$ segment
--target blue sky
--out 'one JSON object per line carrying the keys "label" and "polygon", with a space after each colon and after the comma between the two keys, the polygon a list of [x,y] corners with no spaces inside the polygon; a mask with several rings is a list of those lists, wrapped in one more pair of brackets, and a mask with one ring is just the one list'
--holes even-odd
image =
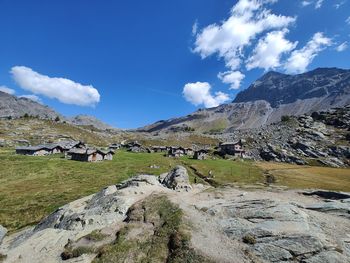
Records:
{"label": "blue sky", "polygon": [[117,127],[126,128],[135,128],[160,120],[188,114],[201,107],[211,107],[234,99],[235,95],[267,71],[274,70],[295,74],[319,67],[350,68],[350,0],[310,0],[306,1],[268,0],[202,0],[102,1],[82,0],[38,1],[0,0],[0,86],[18,96],[27,95],[39,97],[41,101],[64,115],[70,116],[82,113],[92,115]]}

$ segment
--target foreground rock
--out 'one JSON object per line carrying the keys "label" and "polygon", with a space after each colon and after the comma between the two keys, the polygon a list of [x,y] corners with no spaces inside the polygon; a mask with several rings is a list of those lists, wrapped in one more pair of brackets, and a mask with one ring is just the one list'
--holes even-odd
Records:
{"label": "foreground rock", "polygon": [[350,210],[349,194],[317,191],[306,195],[293,191],[275,191],[264,190],[246,191],[234,188],[209,189],[202,185],[190,186],[186,169],[180,166],[159,177],[151,175],[138,175],[117,185],[109,186],[98,193],[78,200],[61,207],[34,227],[17,234],[6,236],[0,248],[0,255],[6,255],[6,262],[84,262],[138,262],[142,259],[152,259],[152,262],[172,262],[176,259],[180,262],[212,262],[304,262],[308,263],[323,262],[336,263],[350,262],[350,223],[348,215]]}
{"label": "foreground rock", "polygon": [[165,177],[161,182],[163,184],[167,187],[174,190],[179,191],[188,191],[192,189],[191,185],[189,183],[189,177],[186,169],[182,166],[177,166],[175,169],[168,173]]}
{"label": "foreground rock", "polygon": [[0,225],[0,244],[1,244],[3,239],[7,233],[7,229]]}

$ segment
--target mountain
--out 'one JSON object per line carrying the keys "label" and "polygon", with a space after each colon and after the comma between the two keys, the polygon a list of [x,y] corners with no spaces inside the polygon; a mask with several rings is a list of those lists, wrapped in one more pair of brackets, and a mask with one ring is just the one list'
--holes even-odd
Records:
{"label": "mountain", "polygon": [[85,115],[78,115],[68,119],[69,122],[75,125],[82,126],[92,126],[101,130],[108,130],[115,129],[115,128],[105,123],[93,116]]}
{"label": "mountain", "polygon": [[289,75],[276,72],[268,72],[256,81],[245,90],[240,92],[232,103],[224,104],[214,108],[206,109],[201,109],[184,117],[176,118],[160,121],[145,127],[138,129],[141,131],[151,132],[168,131],[177,131],[181,130],[185,131],[194,130],[201,132],[227,132],[238,129],[256,128],[279,121],[283,115],[292,115],[296,116],[304,114],[309,114],[315,111],[322,111],[337,107],[342,107],[350,104],[350,70],[334,68],[319,68],[306,73],[295,75]]}
{"label": "mountain", "polygon": [[14,96],[4,92],[0,92],[0,118],[18,118],[23,116],[26,114],[30,116],[34,116],[40,119],[50,119],[54,120],[57,116],[62,120],[78,126],[92,126],[100,130],[116,129],[111,126],[101,121],[95,117],[86,115],[78,115],[74,117],[68,118],[55,111],[49,107],[41,104],[37,102],[26,98],[22,98]]}
{"label": "mountain", "polygon": [[37,116],[43,119],[55,119],[58,115],[62,120],[63,116],[52,109],[47,106],[41,104],[32,100],[25,98],[20,98],[0,91],[0,118],[6,118],[8,117],[17,118],[27,114],[31,116]]}

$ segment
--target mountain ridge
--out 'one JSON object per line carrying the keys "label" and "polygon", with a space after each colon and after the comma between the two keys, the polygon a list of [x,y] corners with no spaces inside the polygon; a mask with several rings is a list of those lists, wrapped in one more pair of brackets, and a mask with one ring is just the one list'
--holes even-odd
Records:
{"label": "mountain ridge", "polygon": [[342,107],[350,104],[350,70],[334,68],[319,68],[305,73],[294,75],[289,75],[272,71],[267,73],[250,85],[247,89],[240,92],[233,102],[221,105],[217,107],[199,110],[186,116],[157,122],[139,129],[140,131],[151,132],[186,130],[192,129],[202,132],[220,132],[231,131],[235,129],[242,129],[257,128],[280,120],[283,115],[296,115],[309,114],[315,111],[327,110],[336,107]]}

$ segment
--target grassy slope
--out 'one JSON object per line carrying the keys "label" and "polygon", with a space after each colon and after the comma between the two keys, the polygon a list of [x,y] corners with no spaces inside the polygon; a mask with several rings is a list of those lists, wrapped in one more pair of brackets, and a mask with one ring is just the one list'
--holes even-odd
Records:
{"label": "grassy slope", "polygon": [[[88,163],[65,160],[61,155],[42,157],[36,157],[15,155],[13,149],[0,149],[0,202],[0,224],[14,231],[37,222],[60,206],[84,196],[94,193],[106,186],[117,183],[136,174],[159,174],[168,171],[178,164],[185,165],[188,169],[191,181],[194,182],[194,172],[188,167],[193,166],[206,177],[211,170],[215,181],[220,184],[232,183],[241,184],[251,184],[264,182],[263,171],[267,170],[277,178],[277,184],[284,185],[294,188],[317,188],[350,191],[350,169],[336,169],[321,167],[311,167],[269,163],[259,163],[257,167],[253,162],[232,161],[219,159],[199,161],[185,157],[178,159],[167,158],[161,154],[133,153],[119,151],[113,160],[100,163]],[[151,169],[150,165],[158,165],[160,169]],[[196,182],[202,182],[198,178]]]}
{"label": "grassy slope", "polygon": [[[195,165],[201,173],[206,174],[212,169],[217,181],[239,181],[246,182],[244,170],[252,164],[223,160],[211,161],[213,160],[201,161],[193,160],[186,157],[179,159],[166,158],[161,154],[157,154],[118,152],[113,161],[109,161],[98,163],[88,163],[66,160],[59,155],[54,156],[38,157],[16,155],[11,150],[0,150],[0,166],[4,167],[0,172],[0,223],[12,231],[37,222],[60,206],[79,198],[96,192],[106,186],[117,183],[131,176],[142,173],[151,174],[159,174],[168,171],[177,164]],[[255,167],[256,175],[248,182],[262,181],[262,176]],[[232,166],[234,180],[229,180],[227,171],[231,171]],[[149,168],[153,164],[160,166],[160,169],[153,169]],[[191,179],[193,182],[193,174],[189,168]]]}
{"label": "grassy slope", "polygon": [[44,120],[28,117],[30,118],[25,118],[10,120],[0,120],[0,139],[11,140],[24,139],[28,140],[33,144],[41,143],[44,141],[54,141],[63,136],[72,138],[77,140],[81,140],[87,143],[97,145],[108,145],[112,141],[114,141],[116,136],[107,136],[90,127],[84,127],[76,126],[66,123],[50,121],[51,120]]}

